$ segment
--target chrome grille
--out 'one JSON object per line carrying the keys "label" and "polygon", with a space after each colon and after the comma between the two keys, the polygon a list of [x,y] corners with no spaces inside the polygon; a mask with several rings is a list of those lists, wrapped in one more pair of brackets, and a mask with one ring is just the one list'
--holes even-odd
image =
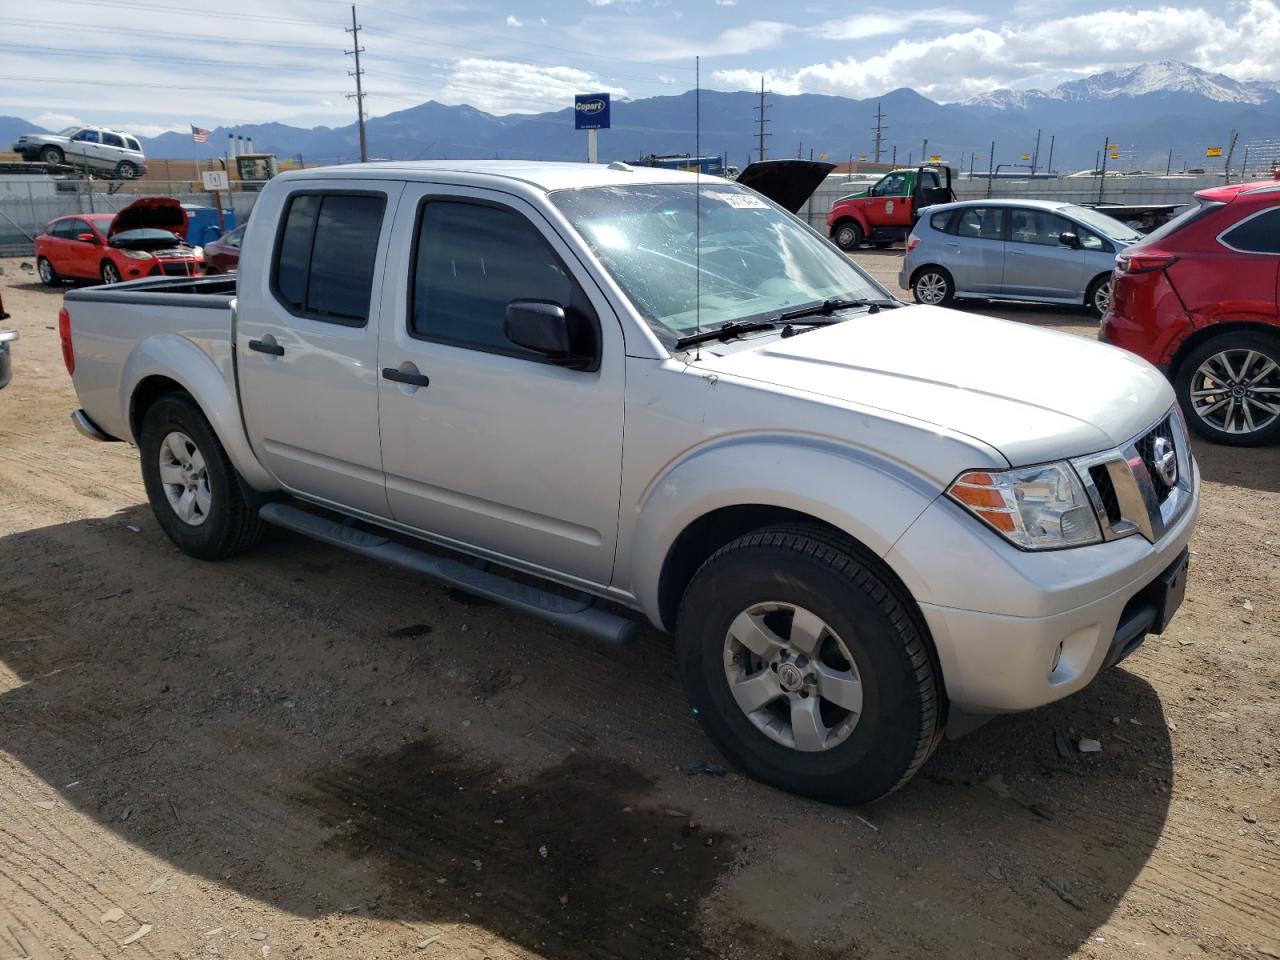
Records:
{"label": "chrome grille", "polygon": [[1151,427],[1120,447],[1072,460],[1094,507],[1105,539],[1112,540],[1139,533],[1152,542],[1157,541],[1191,504],[1195,470],[1182,420],[1174,409]]}

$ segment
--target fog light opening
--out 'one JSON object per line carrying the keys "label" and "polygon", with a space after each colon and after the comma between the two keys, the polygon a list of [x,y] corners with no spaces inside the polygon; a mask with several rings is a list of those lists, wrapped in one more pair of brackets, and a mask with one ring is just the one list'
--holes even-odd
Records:
{"label": "fog light opening", "polygon": [[1057,672],[1065,645],[1060,641],[1055,650],[1052,660],[1049,673],[1050,676]]}

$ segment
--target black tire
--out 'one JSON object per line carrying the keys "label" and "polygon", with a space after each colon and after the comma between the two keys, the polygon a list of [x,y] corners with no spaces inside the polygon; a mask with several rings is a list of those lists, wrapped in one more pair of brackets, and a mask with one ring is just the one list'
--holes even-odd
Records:
{"label": "black tire", "polygon": [[65,161],[65,154],[61,149],[55,146],[45,146],[39,153],[39,158],[41,162],[48,164],[63,164]]}
{"label": "black tire", "polygon": [[832,234],[832,239],[841,250],[848,251],[858,250],[864,239],[862,230],[858,222],[849,220],[838,223]]}
{"label": "black tire", "polygon": [[118,268],[111,260],[104,260],[100,265],[100,274],[101,282],[107,285],[121,282],[122,278]]}
{"label": "black tire", "polygon": [[[1193,390],[1212,389],[1219,385],[1206,378],[1200,370],[1205,365],[1216,368],[1211,359],[1225,353],[1232,357],[1232,368],[1245,375],[1239,382],[1246,391],[1249,374],[1264,369],[1268,360],[1274,365],[1270,373],[1252,386],[1280,387],[1280,371],[1274,368],[1280,364],[1280,336],[1263,331],[1246,329],[1229,331],[1208,339],[1192,350],[1180,363],[1174,375],[1174,388],[1188,424],[1194,432],[1212,442],[1232,446],[1256,446],[1280,439],[1280,415],[1270,414],[1253,404],[1249,404],[1250,415],[1257,426],[1251,431],[1238,407],[1234,408],[1230,421],[1226,420],[1227,409],[1222,407],[1204,412],[1197,411],[1191,395]],[[1280,404],[1280,394],[1252,395],[1273,407]],[[1222,397],[1232,400],[1230,382],[1224,377]],[[1251,351],[1257,354],[1246,371],[1242,366]],[[1202,398],[1210,407],[1218,399],[1213,395]],[[1237,432],[1226,427],[1239,427]]]}
{"label": "black tire", "polygon": [[60,285],[61,280],[53,268],[51,261],[44,257],[37,258],[37,274],[43,284],[52,287]]}
{"label": "black tire", "polygon": [[[252,547],[261,539],[265,526],[255,507],[248,502],[239,477],[199,406],[186,393],[171,393],[160,398],[146,411],[139,438],[143,480],[152,509],[162,529],[183,552],[203,560],[221,560],[238,554]],[[160,472],[161,445],[175,430],[189,438],[205,464],[211,506],[198,526],[184,521],[170,503]]]}
{"label": "black tire", "polygon": [[115,172],[116,178],[122,180],[131,180],[137,178],[137,170],[136,165],[129,161],[121,161],[116,165]]}
{"label": "black tire", "polygon": [[[785,790],[835,804],[867,803],[896,790],[915,774],[938,742],[943,719],[939,683],[923,629],[909,599],[899,595],[873,559],[843,540],[812,526],[777,526],[749,533],[717,551],[699,570],[682,599],[676,633],[679,666],[688,698],[708,735],[730,760],[754,778]],[[862,682],[862,706],[850,733],[833,745],[807,753],[770,737],[737,704],[726,673],[726,641],[735,618],[760,602],[791,604],[812,612],[842,640]]]}
{"label": "black tire", "polygon": [[912,294],[917,303],[938,306],[950,306],[955,299],[955,283],[950,273],[944,268],[934,265],[927,265],[918,269],[914,274],[911,281]]}
{"label": "black tire", "polygon": [[[1088,287],[1084,300],[1084,305],[1097,317],[1103,316],[1109,308],[1112,288],[1112,274],[1108,273],[1096,277]],[[1105,290],[1105,294],[1100,292]]]}
{"label": "black tire", "polygon": [[894,241],[874,241],[873,245],[876,249],[880,249],[882,250],[892,248]]}

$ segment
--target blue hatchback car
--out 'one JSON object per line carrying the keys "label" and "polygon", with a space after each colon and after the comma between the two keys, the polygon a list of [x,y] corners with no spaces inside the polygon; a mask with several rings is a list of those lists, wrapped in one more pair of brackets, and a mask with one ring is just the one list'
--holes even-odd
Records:
{"label": "blue hatchback car", "polygon": [[924,208],[909,238],[899,281],[901,288],[911,290],[917,303],[945,305],[957,298],[992,298],[1085,305],[1101,317],[1110,303],[1112,271],[1116,254],[1142,237],[1123,223],[1097,211],[1069,203],[1032,200],[985,199],[964,201]]}

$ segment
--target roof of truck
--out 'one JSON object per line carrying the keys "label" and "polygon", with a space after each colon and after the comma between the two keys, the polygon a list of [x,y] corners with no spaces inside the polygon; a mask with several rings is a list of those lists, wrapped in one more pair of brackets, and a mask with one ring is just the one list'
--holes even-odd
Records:
{"label": "roof of truck", "polygon": [[[686,183],[696,180],[697,174],[655,167],[633,166],[618,163],[606,164],[511,160],[432,160],[428,161],[384,161],[297,170],[281,174],[280,178],[296,179],[325,178],[363,178],[382,176],[394,179],[431,181],[443,174],[457,174],[519,181],[545,191],[570,188],[646,183]],[[703,180],[711,176],[703,174]]]}

